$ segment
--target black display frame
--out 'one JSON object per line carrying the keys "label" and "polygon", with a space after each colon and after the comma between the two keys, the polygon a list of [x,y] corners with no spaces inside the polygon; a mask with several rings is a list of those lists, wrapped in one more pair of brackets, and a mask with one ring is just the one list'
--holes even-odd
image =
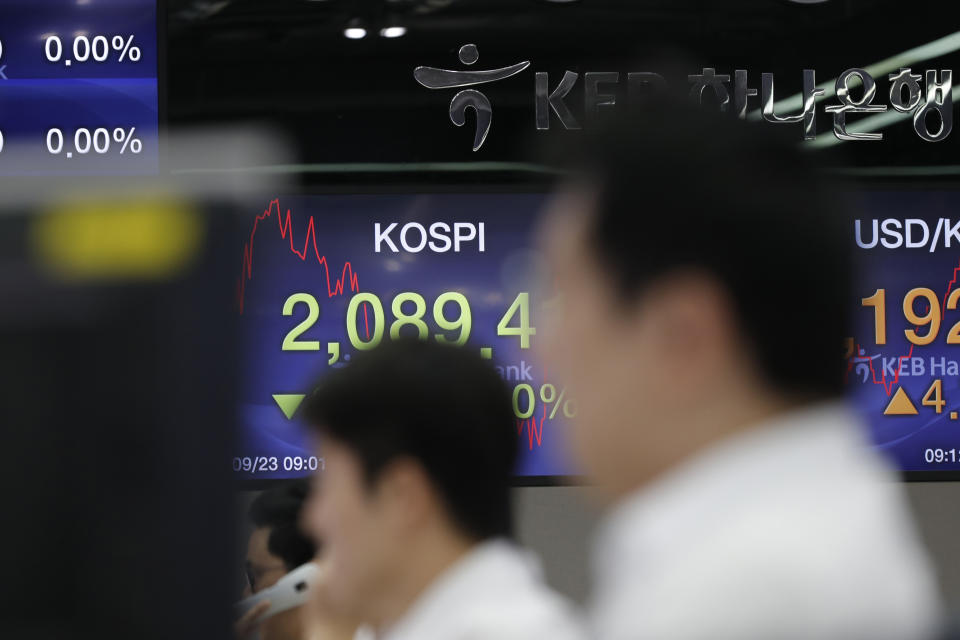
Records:
{"label": "black display frame", "polygon": [[[887,190],[910,191],[960,191],[960,171],[955,175],[945,173],[918,177],[912,173],[917,169],[912,167],[909,172],[897,176],[895,167],[880,168],[873,176],[869,171],[862,168],[839,168],[832,172],[847,180],[853,191],[882,191]],[[912,483],[945,482],[960,482],[960,471],[938,470],[898,470],[898,475],[903,482]]]}
{"label": "black display frame", "polygon": [[[434,177],[432,181],[418,182],[384,183],[346,182],[339,184],[320,184],[313,182],[287,185],[279,196],[380,195],[453,194],[473,195],[488,194],[549,194],[550,190],[547,183],[515,182],[465,183],[461,181],[445,182]],[[582,475],[519,475],[513,474],[509,485],[514,488],[541,487],[588,486],[587,476]],[[239,490],[250,491],[261,491],[291,479],[238,478],[236,482]],[[361,175],[372,177],[382,175],[379,171]],[[313,473],[308,473],[298,478],[309,478]],[[303,179],[303,173],[297,176]],[[397,177],[395,173],[388,174]],[[407,173],[401,176],[409,177]]]}

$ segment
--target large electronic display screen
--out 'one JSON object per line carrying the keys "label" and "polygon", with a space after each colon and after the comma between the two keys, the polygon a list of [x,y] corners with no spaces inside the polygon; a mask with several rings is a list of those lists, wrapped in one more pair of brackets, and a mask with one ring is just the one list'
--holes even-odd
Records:
{"label": "large electronic display screen", "polygon": [[960,304],[960,191],[912,190],[906,191],[874,191],[863,194],[856,219],[851,224],[850,239],[857,261],[853,335],[846,339],[847,383],[850,396],[870,427],[873,442],[904,471],[960,471]]}
{"label": "large electronic display screen", "polygon": [[95,175],[143,175],[159,172],[158,128],[159,118],[157,0],[4,0],[0,5],[0,176]]}
{"label": "large electronic display screen", "polygon": [[[565,432],[576,415],[576,400],[551,373],[549,362],[536,355],[536,327],[550,308],[538,290],[543,266],[533,245],[536,225],[547,196],[529,193],[417,194],[395,195],[322,195],[266,197],[249,213],[249,234],[237,248],[239,305],[246,349],[239,445],[232,466],[240,479],[294,478],[324,467],[295,412],[312,383],[332,368],[343,366],[359,351],[402,334],[460,344],[491,358],[513,391],[517,435],[522,451],[518,477],[578,476],[565,445]],[[857,261],[850,336],[838,337],[838,358],[846,358],[848,393],[876,448],[903,471],[960,471],[960,286],[960,193],[945,191],[872,191],[859,194],[859,214],[848,224],[849,241]],[[803,358],[792,350],[786,337],[783,358]]]}
{"label": "large electronic display screen", "polygon": [[241,477],[278,478],[301,476],[321,465],[294,413],[306,389],[327,370],[346,364],[358,351],[403,334],[459,344],[490,357],[514,391],[517,435],[523,452],[518,474],[525,476],[554,476],[574,473],[564,449],[564,430],[576,411],[575,402],[551,376],[548,362],[534,361],[538,309],[544,306],[537,293],[538,258],[531,246],[534,225],[545,197],[534,194],[421,194],[282,197],[264,201],[252,221],[243,249],[239,293],[248,360],[244,372],[240,450],[232,464]]}

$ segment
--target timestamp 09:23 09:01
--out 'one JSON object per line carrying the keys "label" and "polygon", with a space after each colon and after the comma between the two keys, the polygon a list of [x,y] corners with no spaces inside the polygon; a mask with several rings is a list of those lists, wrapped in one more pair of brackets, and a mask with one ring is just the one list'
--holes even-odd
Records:
{"label": "timestamp 09:23 09:01", "polygon": [[251,474],[268,473],[283,471],[288,472],[308,472],[323,471],[325,463],[323,458],[316,456],[238,456],[233,458],[232,467],[234,472],[243,472]]}

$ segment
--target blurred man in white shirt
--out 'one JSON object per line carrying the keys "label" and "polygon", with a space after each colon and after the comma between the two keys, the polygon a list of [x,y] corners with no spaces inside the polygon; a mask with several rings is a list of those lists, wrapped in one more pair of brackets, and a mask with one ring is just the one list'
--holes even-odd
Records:
{"label": "blurred man in white shirt", "polygon": [[510,394],[498,375],[475,351],[425,342],[400,340],[356,356],[350,365],[327,376],[306,403],[305,416],[318,429],[326,470],[318,478],[315,498],[308,504],[305,525],[322,544],[328,574],[319,597],[326,614],[366,622],[357,637],[397,640],[581,640],[581,633],[570,605],[545,586],[535,561],[511,542],[510,478],[516,463],[518,446]]}
{"label": "blurred man in white shirt", "polygon": [[849,220],[837,199],[790,144],[775,141],[778,127],[769,125],[760,132],[677,105],[652,105],[644,112],[582,137],[583,146],[573,153],[577,170],[555,201],[544,234],[561,308],[546,340],[545,357],[578,397],[579,413],[573,431],[573,450],[610,505],[596,542],[592,623],[597,640],[803,638],[921,639],[935,634],[940,622],[940,602],[934,576],[893,473],[865,441],[860,425],[841,403],[844,368],[841,353],[847,307],[856,299],[849,285]]}

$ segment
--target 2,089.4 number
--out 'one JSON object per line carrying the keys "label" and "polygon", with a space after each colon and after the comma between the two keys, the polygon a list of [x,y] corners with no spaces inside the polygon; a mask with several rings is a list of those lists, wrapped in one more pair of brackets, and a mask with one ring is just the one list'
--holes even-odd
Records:
{"label": "2,089.4 number", "polygon": [[[351,345],[358,350],[369,350],[380,344],[386,331],[386,316],[383,303],[376,294],[364,292],[351,297],[346,314],[346,332]],[[432,306],[432,320],[442,333],[433,336],[440,343],[462,346],[468,341],[472,328],[472,311],[466,296],[458,292],[444,292],[435,299]],[[427,312],[427,302],[422,295],[414,292],[401,292],[391,300],[390,309],[393,320],[389,327],[389,337],[395,341],[407,326],[421,341],[429,338],[430,330],[424,318]],[[300,339],[302,335],[316,323],[320,316],[320,305],[315,296],[302,292],[293,294],[286,299],[282,309],[283,316],[292,316],[297,305],[306,306],[308,316],[287,333],[282,344],[283,351],[320,351],[320,341]],[[529,292],[520,292],[506,311],[497,326],[497,336],[518,336],[522,349],[530,349],[530,337],[536,334],[536,329],[530,325],[530,305]],[[448,317],[447,311],[452,304],[458,311],[453,317]]]}

